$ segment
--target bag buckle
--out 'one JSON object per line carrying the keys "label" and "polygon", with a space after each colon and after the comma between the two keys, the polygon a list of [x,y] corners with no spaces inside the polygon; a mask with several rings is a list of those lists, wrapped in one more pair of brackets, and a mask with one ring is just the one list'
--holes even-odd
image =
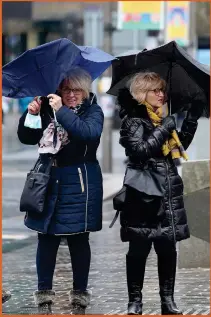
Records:
{"label": "bag buckle", "polygon": [[57,162],[56,158],[55,160],[54,158],[53,161],[52,166],[57,167],[58,167]]}

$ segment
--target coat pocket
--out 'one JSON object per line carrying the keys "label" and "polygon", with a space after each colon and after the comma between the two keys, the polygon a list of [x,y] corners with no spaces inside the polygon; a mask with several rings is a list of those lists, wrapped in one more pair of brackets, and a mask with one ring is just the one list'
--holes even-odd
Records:
{"label": "coat pocket", "polygon": [[81,186],[81,188],[82,194],[84,191],[84,184],[83,177],[82,173],[81,168],[78,168],[79,177]]}

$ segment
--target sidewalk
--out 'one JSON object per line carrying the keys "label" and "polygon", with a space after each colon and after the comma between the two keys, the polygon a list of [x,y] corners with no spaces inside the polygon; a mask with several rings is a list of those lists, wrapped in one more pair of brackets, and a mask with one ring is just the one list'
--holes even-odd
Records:
{"label": "sidewalk", "polygon": [[[117,221],[112,229],[107,228],[114,214],[111,201],[104,202],[104,213],[103,230],[99,232],[91,234],[92,260],[89,281],[89,287],[93,293],[91,304],[86,310],[86,314],[103,314],[107,315],[122,314],[126,314],[127,296],[125,269],[125,256],[128,245],[120,241],[119,234],[119,225]],[[37,282],[35,261],[36,249],[36,237],[31,239],[31,244],[18,250],[3,254],[3,287],[10,290],[12,294],[11,300],[3,305],[3,314],[35,314],[37,313],[32,294],[36,287]],[[177,303],[184,312],[185,315],[210,315],[209,269],[199,269],[182,269],[178,270],[176,283],[175,298]],[[67,246],[60,245],[58,254],[54,280],[54,289],[56,292],[56,297],[55,304],[53,308],[53,314],[70,314],[70,309],[68,303],[68,292],[71,288],[72,284],[72,278],[71,265]],[[144,314],[160,314],[159,292],[157,275],[156,262],[154,251],[152,251],[148,259],[144,287]]]}

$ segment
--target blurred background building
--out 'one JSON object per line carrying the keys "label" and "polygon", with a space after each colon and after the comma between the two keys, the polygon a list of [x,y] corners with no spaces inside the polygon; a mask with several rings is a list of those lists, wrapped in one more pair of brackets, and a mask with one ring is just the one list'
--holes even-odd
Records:
{"label": "blurred background building", "polygon": [[[187,49],[201,62],[205,64],[210,64],[210,45],[209,22],[210,2],[198,2],[180,1],[179,4],[175,1],[157,1],[152,4],[146,1],[141,1],[134,4],[133,1],[115,2],[30,2],[25,1],[21,2],[5,1],[2,3],[3,9],[3,30],[2,45],[3,49],[2,60],[3,65],[7,63],[26,50],[61,37],[67,37],[77,44],[82,45],[91,45],[96,46],[114,55],[117,55],[134,49],[152,48],[174,39],[181,45]],[[103,85],[96,85],[94,89],[103,90],[107,88],[106,81],[104,81],[106,88],[103,89]],[[110,75],[109,70],[104,75]]]}
{"label": "blurred background building", "polygon": [[[194,45],[196,50],[197,55],[205,56],[204,52],[210,48],[209,19],[210,2],[197,2],[181,1],[175,5],[175,1],[168,1],[168,8],[165,8],[165,3],[161,1],[157,1],[149,6],[149,2],[145,1],[136,2],[136,7],[132,1],[120,2],[28,2],[27,1],[21,2],[5,1],[2,3],[3,9],[3,64],[8,62],[25,50],[55,39],[62,37],[67,37],[77,44],[84,45],[92,45],[94,41],[98,47],[103,49],[114,55],[133,49],[142,49],[147,46],[155,46],[161,42],[165,42],[165,38],[162,38],[161,34],[164,28],[169,38],[177,37],[178,33],[182,34],[188,31],[185,39],[179,43],[181,44],[188,42],[187,48]],[[177,16],[171,17],[165,25],[164,21],[166,14],[166,10],[176,9],[177,6]],[[177,30],[172,30],[173,18],[177,26]],[[142,14],[142,22],[136,21]],[[183,15],[188,14],[187,20]],[[179,11],[181,15],[181,21],[179,19]],[[208,61],[204,56],[204,62]]]}
{"label": "blurred background building", "polygon": [[[4,1],[2,5],[3,9],[3,32],[2,45],[3,49],[2,60],[3,65],[12,60],[26,50],[62,37],[68,38],[75,43],[81,45],[89,45],[98,47],[115,56],[122,53],[135,50],[150,49],[170,41],[175,40],[188,51],[195,58],[204,64],[210,65],[210,2],[172,1],[144,1],[100,2],[46,2],[26,1],[22,2]],[[104,170],[111,171],[111,152],[112,142],[111,129],[119,129],[118,111],[115,107],[115,100],[106,94],[110,84],[111,74],[111,67],[93,85],[93,90],[98,96],[99,103],[103,109],[105,116],[105,124],[103,140],[105,157]],[[27,102],[22,104],[16,100],[3,99],[3,109],[5,113],[10,111],[22,113],[27,106]]]}

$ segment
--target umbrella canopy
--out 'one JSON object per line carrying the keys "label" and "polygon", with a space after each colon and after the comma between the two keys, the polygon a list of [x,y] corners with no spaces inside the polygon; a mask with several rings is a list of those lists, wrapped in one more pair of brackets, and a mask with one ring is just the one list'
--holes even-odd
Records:
{"label": "umbrella canopy", "polygon": [[111,61],[116,58],[94,47],[78,46],[66,38],[62,38],[39,46],[25,52],[14,60],[3,67],[2,72],[2,86],[3,96],[15,98],[32,97],[40,95],[42,96],[54,93],[63,79],[68,76],[74,66],[79,66],[88,72],[91,76],[93,81],[99,76],[111,65]]}
{"label": "umbrella canopy", "polygon": [[168,87],[168,96],[171,103],[171,113],[175,113],[187,110],[191,105],[193,99],[198,100],[200,105],[204,108],[203,116],[209,117],[210,109],[209,102],[210,104],[210,71],[208,67],[200,63],[194,59],[181,47],[174,41],[151,50],[145,50],[131,55],[117,56],[117,59],[112,62],[112,81],[111,86],[107,93],[116,96],[120,88],[126,87],[128,81],[134,73],[149,71],[158,73],[162,78],[166,80]]}

